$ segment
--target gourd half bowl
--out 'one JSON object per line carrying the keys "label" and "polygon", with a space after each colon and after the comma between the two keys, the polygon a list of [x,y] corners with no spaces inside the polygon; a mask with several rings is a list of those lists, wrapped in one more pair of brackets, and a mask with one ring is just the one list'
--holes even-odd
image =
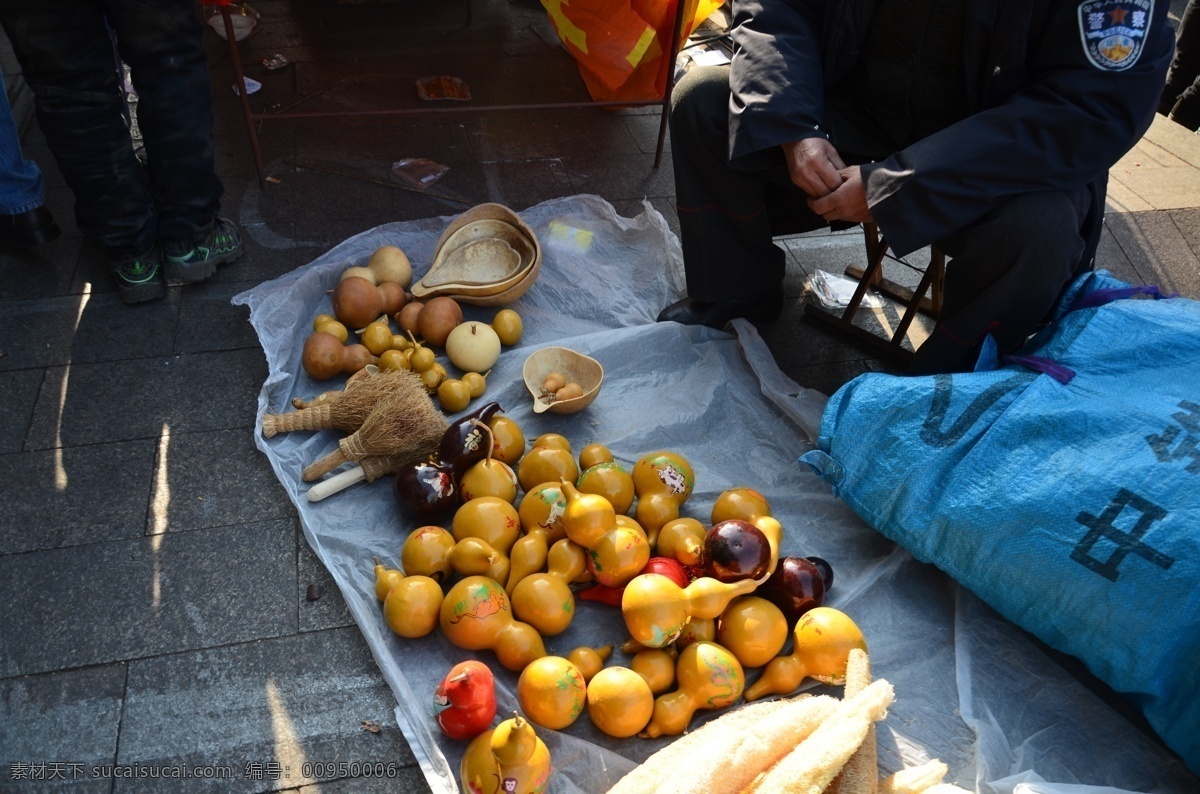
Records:
{"label": "gourd half bowl", "polygon": [[414,297],[423,300],[446,295],[464,303],[483,306],[504,305],[517,299],[530,288],[540,272],[542,257],[540,245],[532,229],[512,210],[500,204],[486,203],[470,209],[452,221],[442,234],[435,248],[433,261],[428,272],[410,288]]}
{"label": "gourd half bowl", "polygon": [[[604,377],[603,367],[593,358],[563,347],[546,347],[533,352],[526,360],[523,367],[523,379],[534,400],[533,409],[535,413],[549,412],[563,414],[574,413],[583,409],[594,401],[600,390]],[[565,400],[547,400],[541,388],[548,375],[556,372],[560,374],[568,381],[578,383],[584,391],[581,397]]]}

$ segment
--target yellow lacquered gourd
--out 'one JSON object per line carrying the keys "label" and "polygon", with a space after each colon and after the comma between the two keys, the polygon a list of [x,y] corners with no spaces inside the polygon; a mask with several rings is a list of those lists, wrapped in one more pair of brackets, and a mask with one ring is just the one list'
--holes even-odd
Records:
{"label": "yellow lacquered gourd", "polygon": [[610,587],[622,587],[644,568],[650,557],[650,546],[646,537],[639,529],[617,521],[616,511],[606,498],[598,494],[583,493],[564,479],[560,485],[567,501],[562,520],[567,537],[588,551],[588,569],[598,583]]}
{"label": "yellow lacquered gourd", "polygon": [[380,601],[384,601],[393,587],[405,578],[405,573],[401,570],[389,568],[375,559],[375,564],[373,569],[375,577],[374,591],[377,597]]}
{"label": "yellow lacquered gourd", "polygon": [[545,790],[551,771],[551,761],[549,751],[528,721],[514,713],[514,717],[481,734],[473,740],[464,753],[460,766],[460,780],[464,791],[473,794],[498,794],[502,792],[517,792],[539,794]]}
{"label": "yellow lacquered gourd", "polygon": [[446,596],[441,605],[439,621],[443,633],[452,644],[467,650],[493,650],[505,668],[519,672],[531,661],[546,655],[541,635],[530,624],[515,620],[508,597],[499,583],[485,576],[470,576],[457,583]]}
{"label": "yellow lacquered gourd", "polygon": [[577,666],[583,677],[585,682],[589,682],[603,667],[604,661],[610,657],[613,649],[613,645],[607,645],[599,648],[593,648],[585,646],[577,647],[568,653],[567,659]]}
{"label": "yellow lacquered gourd", "polygon": [[723,583],[707,576],[694,580],[687,588],[681,588],[668,577],[652,573],[639,575],[627,584],[622,597],[622,611],[630,637],[648,648],[661,648],[674,641],[679,635],[690,617],[716,619],[734,597],[752,592],[758,584],[752,580],[741,580],[731,583]]}
{"label": "yellow lacquered gourd", "polygon": [[566,538],[556,543],[548,552],[548,571],[544,573],[535,573],[523,578],[513,590],[511,600],[515,617],[534,626],[542,636],[558,635],[568,627],[575,614],[575,599],[569,585],[585,568],[585,554],[582,548]]}
{"label": "yellow lacquered gourd", "polygon": [[770,515],[760,515],[751,519],[750,523],[761,531],[767,538],[771,552],[767,575],[774,572],[779,559],[779,551],[782,540],[783,528],[779,521]]}
{"label": "yellow lacquered gourd", "polygon": [[806,676],[828,684],[839,685],[844,683],[849,652],[856,648],[866,651],[866,642],[860,629],[848,615],[831,607],[817,607],[806,612],[799,620],[793,631],[793,650],[791,654],[776,657],[768,663],[759,679],[746,690],[746,700],[751,701],[773,694],[787,694],[795,690]]}
{"label": "yellow lacquered gourd", "polygon": [[711,642],[698,642],[683,650],[677,659],[675,676],[678,686],[676,691],[660,696],[655,700],[652,717],[641,736],[652,739],[663,735],[672,736],[682,734],[696,711],[718,709],[732,705],[742,694],[745,682],[744,671],[735,656],[723,647]]}
{"label": "yellow lacquered gourd", "polygon": [[697,565],[707,530],[701,522],[694,518],[682,517],[669,521],[661,527],[657,537],[656,551],[658,555],[674,559],[684,565]]}

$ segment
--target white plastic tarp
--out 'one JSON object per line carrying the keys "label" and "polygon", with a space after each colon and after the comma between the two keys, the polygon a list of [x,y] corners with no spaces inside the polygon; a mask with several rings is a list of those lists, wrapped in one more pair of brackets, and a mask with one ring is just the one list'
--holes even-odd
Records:
{"label": "white plastic tarp", "polygon": [[[490,377],[484,400],[497,400],[530,440],[548,431],[564,434],[577,450],[592,442],[604,443],[629,468],[643,454],[664,448],[681,454],[694,466],[697,487],[682,511],[705,522],[718,493],[743,484],[764,493],[785,529],[784,554],[823,556],[836,572],[826,604],[848,612],[867,636],[874,675],[893,682],[897,698],[878,734],[881,775],[937,757],[949,764],[949,781],[978,792],[1195,792],[1199,784],[1180,762],[1050,660],[1032,641],[969,593],[866,526],[796,457],[811,449],[826,398],[787,379],[752,326],[736,320],[730,333],[654,322],[658,310],[684,292],[680,250],[663,217],[648,205],[637,218],[621,218],[607,202],[592,195],[548,201],[521,213],[541,240],[545,265],[534,287],[513,306],[524,318],[525,333],[517,347],[505,350]],[[329,291],[345,267],[364,264],[376,247],[396,244],[409,255],[419,279],[450,216],[379,226],[345,241],[307,265],[234,297],[247,307],[269,363],[269,375],[259,396],[256,438],[299,512],[305,535],[334,578],[397,699],[396,717],[434,792],[456,792],[463,745],[441,735],[432,716],[432,692],[451,665],[470,657],[486,661],[496,674],[500,720],[517,709],[516,674],[502,668],[490,652],[462,652],[436,632],[418,640],[404,640],[388,630],[373,589],[372,557],[397,566],[401,544],[415,525],[400,519],[388,478],[353,488],[320,502],[308,502],[300,469],[334,447],[339,436],[332,430],[261,437],[261,414],[288,411],[292,397],[309,398],[338,384],[313,382],[300,367],[301,344],[316,314],[330,309]],[[595,730],[585,715],[565,731],[538,730],[553,755],[550,792],[602,792],[671,738],[615,740]],[[604,386],[594,404],[576,415],[535,414],[520,369],[531,350],[548,345],[568,346],[598,359],[607,371]],[[629,664],[618,647],[628,637],[618,608],[581,601],[570,629],[545,641],[549,653],[565,656],[575,646],[617,645],[609,664]],[[490,320],[496,310],[465,306],[466,319]],[[716,715],[701,711],[692,726]]]}

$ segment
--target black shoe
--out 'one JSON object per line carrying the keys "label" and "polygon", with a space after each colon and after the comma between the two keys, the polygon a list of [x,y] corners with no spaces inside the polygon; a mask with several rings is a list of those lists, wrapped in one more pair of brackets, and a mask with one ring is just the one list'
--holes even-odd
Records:
{"label": "black shoe", "polygon": [[154,253],[148,252],[140,256],[113,259],[113,272],[122,301],[128,305],[162,298],[166,293],[166,286],[160,263]]}
{"label": "black shoe", "polygon": [[26,248],[52,241],[60,236],[61,232],[48,209],[44,206],[40,206],[16,215],[0,215],[0,245]]}
{"label": "black shoe", "polygon": [[194,283],[206,280],[215,274],[218,265],[233,261],[242,255],[243,251],[238,228],[234,222],[223,218],[217,218],[210,224],[203,241],[193,246],[164,244],[164,263],[167,277],[175,281]]}
{"label": "black shoe", "polygon": [[711,302],[703,302],[689,297],[672,304],[663,309],[657,317],[658,322],[674,321],[686,325],[703,325],[721,330],[732,319],[741,317],[753,323],[774,321],[780,314],[783,306],[783,289],[776,288],[752,295]]}

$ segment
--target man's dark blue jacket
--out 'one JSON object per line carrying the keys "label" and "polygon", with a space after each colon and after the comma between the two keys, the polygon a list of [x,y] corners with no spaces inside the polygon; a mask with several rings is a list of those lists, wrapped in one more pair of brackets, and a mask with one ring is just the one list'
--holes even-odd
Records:
{"label": "man's dark blue jacket", "polygon": [[[966,0],[964,53],[970,116],[880,161],[862,166],[870,212],[898,256],[934,242],[972,223],[1013,196],[1034,191],[1090,191],[1092,208],[1082,233],[1089,242],[1083,262],[1091,262],[1098,241],[1109,168],[1141,138],[1153,119],[1175,43],[1164,0]],[[734,0],[734,55],[731,69],[730,158],[735,167],[740,156],[821,134],[824,90],[848,74],[862,55],[872,15],[881,0]]]}

